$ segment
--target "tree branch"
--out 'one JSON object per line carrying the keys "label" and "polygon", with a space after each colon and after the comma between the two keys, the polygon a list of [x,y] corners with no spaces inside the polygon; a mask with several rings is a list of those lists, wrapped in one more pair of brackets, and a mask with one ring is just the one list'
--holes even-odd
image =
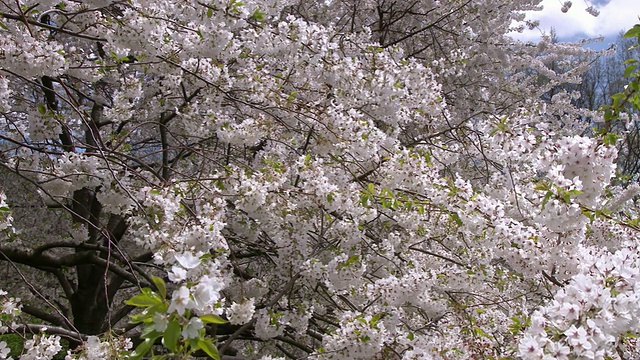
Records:
{"label": "tree branch", "polygon": [[0,17],[7,19],[14,20],[26,23],[30,25],[34,25],[42,28],[70,35],[74,37],[82,38],[95,41],[106,42],[108,39],[74,32],[63,28],[40,22],[36,20],[13,14],[5,13],[0,12]]}
{"label": "tree branch", "polygon": [[54,335],[58,335],[63,338],[77,342],[82,342],[88,338],[86,335],[80,334],[70,330],[61,327],[55,326],[44,325],[34,324],[23,324],[13,327],[8,327],[9,332],[14,333],[20,334],[31,333],[35,334],[38,333],[44,333]]}
{"label": "tree branch", "polygon": [[47,322],[57,326],[64,326],[65,322],[62,318],[54,315],[43,310],[26,304],[22,304],[21,310],[25,313],[32,316],[36,317]]}

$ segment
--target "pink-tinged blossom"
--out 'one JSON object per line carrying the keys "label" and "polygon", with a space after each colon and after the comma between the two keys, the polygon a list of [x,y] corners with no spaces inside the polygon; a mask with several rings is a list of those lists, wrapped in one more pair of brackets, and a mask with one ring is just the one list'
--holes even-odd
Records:
{"label": "pink-tinged blossom", "polygon": [[[587,343],[587,333],[585,329],[581,327],[577,329],[574,325],[570,325],[572,326],[563,333],[567,338],[569,343],[574,346],[578,345],[582,345]],[[585,345],[589,348],[590,348],[590,345]]]}
{"label": "pink-tinged blossom", "polygon": [[567,360],[569,355],[571,351],[570,347],[565,344],[562,343],[550,342],[547,349],[548,353],[553,359],[562,360]]}
{"label": "pink-tinged blossom", "polygon": [[577,304],[573,303],[565,303],[561,305],[559,312],[567,321],[577,320],[580,314],[580,308]]}
{"label": "pink-tinged blossom", "polygon": [[531,336],[526,335],[520,342],[518,346],[518,356],[526,360],[543,359],[543,347],[539,344],[538,339]]}

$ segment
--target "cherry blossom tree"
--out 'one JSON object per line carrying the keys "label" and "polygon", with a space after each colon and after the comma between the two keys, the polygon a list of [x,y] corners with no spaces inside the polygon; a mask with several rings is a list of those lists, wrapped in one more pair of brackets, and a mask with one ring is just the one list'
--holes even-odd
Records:
{"label": "cherry blossom tree", "polygon": [[[60,1],[0,3],[0,178],[0,260],[3,266],[0,330],[24,337],[22,359],[187,358],[241,359],[622,358],[638,328],[638,219],[632,199],[639,189],[610,186],[615,174],[615,137],[605,131],[590,138],[583,136],[585,111],[572,106],[574,94],[563,90],[544,100],[543,96],[561,84],[578,82],[588,65],[569,61],[585,54],[578,44],[554,43],[548,36],[536,44],[514,41],[508,34],[537,24],[524,19],[523,12],[537,8],[538,0],[435,1],[370,1],[216,0],[204,2],[152,1]],[[10,357],[6,342],[0,340],[0,359]],[[566,61],[565,66],[549,67],[552,62]]]}

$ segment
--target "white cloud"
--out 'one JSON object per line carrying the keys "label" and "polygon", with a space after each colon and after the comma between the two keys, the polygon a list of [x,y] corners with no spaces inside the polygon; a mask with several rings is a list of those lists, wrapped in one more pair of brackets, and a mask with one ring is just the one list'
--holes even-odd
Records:
{"label": "white cloud", "polygon": [[[534,41],[540,38],[541,32],[547,32],[554,28],[560,40],[571,40],[583,38],[590,38],[602,36],[606,37],[615,36],[621,31],[627,30],[640,21],[640,0],[608,0],[593,1],[575,0],[567,13],[562,13],[561,9],[563,0],[543,0],[541,4],[545,7],[540,12],[528,12],[527,19],[540,21],[539,29],[527,30],[520,34],[514,34],[515,38],[528,41]],[[586,7],[592,5],[601,12],[598,17],[594,17],[585,11]]]}

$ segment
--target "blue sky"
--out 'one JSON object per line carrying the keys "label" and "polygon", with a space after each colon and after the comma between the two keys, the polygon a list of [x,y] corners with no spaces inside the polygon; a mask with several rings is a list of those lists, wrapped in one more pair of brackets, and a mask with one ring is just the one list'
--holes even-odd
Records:
{"label": "blue sky", "polygon": [[[556,31],[560,41],[569,41],[602,36],[606,38],[601,46],[605,48],[614,41],[620,31],[627,30],[640,21],[640,0],[574,0],[569,10],[565,13],[560,12],[564,0],[542,0],[543,11],[527,13],[527,19],[540,21],[539,29],[529,30],[513,36],[521,40],[534,41],[539,39],[542,31],[548,32],[553,27]],[[600,11],[599,17],[594,17],[584,10],[591,5]]]}

